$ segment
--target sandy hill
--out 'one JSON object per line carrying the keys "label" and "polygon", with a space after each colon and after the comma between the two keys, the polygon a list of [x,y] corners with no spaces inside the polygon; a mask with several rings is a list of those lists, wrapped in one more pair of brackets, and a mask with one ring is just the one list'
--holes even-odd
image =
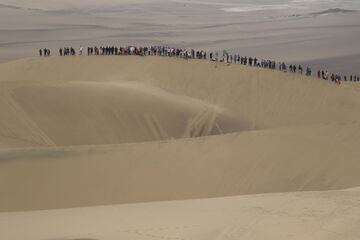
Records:
{"label": "sandy hill", "polygon": [[338,85],[312,78],[269,70],[234,65],[230,66],[202,61],[149,57],[73,57],[65,58],[51,57],[49,58],[25,59],[0,65],[0,211],[14,211],[170,200],[231,196],[255,193],[336,189],[360,186],[360,152],[358,148],[360,141],[360,100],[359,89],[350,85]]}
{"label": "sandy hill", "polygon": [[[343,191],[336,191],[266,194],[259,195],[209,199],[136,204],[129,204],[83,208],[25,212],[5,213],[0,214],[0,239],[25,240],[112,240],[125,239],[142,240],[169,239],[173,240],[188,239],[194,240],[203,239],[234,240],[244,240],[248,239],[259,240],[265,239],[274,240],[281,239],[300,240],[304,239],[319,240],[327,240],[360,239],[360,206],[359,202],[360,194],[359,188]],[[18,226],[22,226],[19,232]]]}

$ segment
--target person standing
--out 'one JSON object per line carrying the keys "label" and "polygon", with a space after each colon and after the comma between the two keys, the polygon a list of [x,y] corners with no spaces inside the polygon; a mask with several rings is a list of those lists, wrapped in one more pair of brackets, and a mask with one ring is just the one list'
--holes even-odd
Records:
{"label": "person standing", "polygon": [[83,51],[83,47],[81,46],[80,45],[79,51],[79,55],[82,55]]}
{"label": "person standing", "polygon": [[39,49],[39,56],[42,57],[42,49]]}

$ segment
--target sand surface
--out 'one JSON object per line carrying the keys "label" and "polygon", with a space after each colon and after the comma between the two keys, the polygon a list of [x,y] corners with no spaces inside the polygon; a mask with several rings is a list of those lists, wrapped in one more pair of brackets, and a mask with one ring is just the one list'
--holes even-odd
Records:
{"label": "sand surface", "polygon": [[0,187],[2,194],[0,201],[0,211],[30,210],[155,201],[216,197],[273,192],[340,189],[360,186],[359,146],[360,142],[359,104],[359,88],[350,84],[339,85],[313,78],[270,70],[201,61],[152,57],[77,57],[64,58],[56,57],[18,60],[0,65],[1,79],[0,158]]}
{"label": "sand surface", "polygon": [[31,58],[1,64],[0,97],[0,239],[44,239],[48,240],[97,239],[263,239],[265,235],[269,239],[359,239],[359,189],[344,191],[327,191],[360,186],[360,158],[359,87],[355,84],[336,84],[313,78],[270,70],[202,61],[151,57],[76,57]]}
{"label": "sand surface", "polygon": [[243,66],[173,58],[122,56],[35,57],[39,48],[51,48],[55,54],[58,47],[88,45],[162,44],[220,52],[224,49],[242,54],[306,64],[316,67],[325,66],[340,73],[354,74],[360,69],[360,50],[358,41],[360,34],[359,1],[323,1],[275,0],[270,1],[160,0],[112,0],[100,1],[0,0],[0,135],[0,240],[70,240],[165,239],[169,240],[308,239],[325,240],[360,239],[360,211],[360,84],[344,83],[340,85],[299,75]]}
{"label": "sand surface", "polygon": [[42,239],[55,240],[106,240],[129,239],[133,240],[142,239],[165,239],[169,240],[202,239],[234,240],[249,239],[258,240],[267,239],[271,240],[280,239],[300,240],[304,239],[315,240],[323,239],[330,240],[360,239],[360,192],[358,188],[344,191],[269,194],[224,198],[152,203],[124,205],[46,211],[7,213],[0,214],[0,235],[1,239],[21,240],[25,239],[34,240]]}

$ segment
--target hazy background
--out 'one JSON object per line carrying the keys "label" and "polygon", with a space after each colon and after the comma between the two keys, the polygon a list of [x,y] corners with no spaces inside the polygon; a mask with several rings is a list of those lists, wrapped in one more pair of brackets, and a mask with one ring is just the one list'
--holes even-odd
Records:
{"label": "hazy background", "polygon": [[0,62],[37,55],[38,48],[48,47],[54,51],[63,46],[72,46],[77,48],[81,45],[123,45],[132,44],[137,45],[164,44],[174,46],[219,51],[226,49],[231,52],[296,63],[304,63],[318,68],[323,66],[337,72],[351,74],[359,72],[360,66],[360,13],[360,0],[258,0],[254,1],[244,0],[229,0],[224,2],[211,0],[169,0],[165,1],[149,0],[109,0],[101,1],[93,0],[63,1],[47,0],[0,0]]}

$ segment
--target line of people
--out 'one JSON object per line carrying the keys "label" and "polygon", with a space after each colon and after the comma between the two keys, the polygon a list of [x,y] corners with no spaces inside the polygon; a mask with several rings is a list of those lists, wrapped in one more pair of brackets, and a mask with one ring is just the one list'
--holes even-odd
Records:
{"label": "line of people", "polygon": [[354,75],[350,75],[348,80],[345,75],[344,80],[345,81],[353,81],[360,82],[360,76],[358,75],[359,76]]}
{"label": "line of people", "polygon": [[209,55],[210,59],[210,61],[219,62],[224,62],[230,64],[235,63],[233,64],[238,64],[251,66],[265,68],[271,69],[275,69],[276,67],[276,62],[272,60],[266,60],[262,59],[260,61],[258,58],[254,57],[241,56],[238,54],[232,55],[224,51],[223,55],[219,58],[219,56],[217,52],[215,54],[211,52]]}
{"label": "line of people", "polygon": [[343,81],[360,82],[360,76],[358,75],[351,75],[350,74],[349,79],[347,75],[341,76],[342,75],[331,73],[330,75],[329,71],[325,70],[318,70],[317,75],[317,76],[319,79],[328,80],[332,80],[330,81],[340,84],[342,80]]}
{"label": "line of people", "polygon": [[[193,49],[174,48],[166,46],[156,46],[146,47],[127,46],[123,47],[109,46],[89,46],[87,49],[87,56],[112,55],[125,55],[148,56],[156,56],[175,57],[187,59],[208,59],[215,62],[221,62],[229,64],[238,64],[262,68],[273,69],[273,70],[277,69],[280,71],[300,74],[304,74],[304,68],[300,65],[288,65],[284,62],[277,63],[273,60],[258,59],[257,57],[240,56],[239,54],[233,55],[224,50],[220,57],[218,52],[210,52],[208,55],[206,51],[197,51]],[[342,76],[338,74],[331,74],[327,71],[322,70],[318,70],[317,74],[318,78],[331,81],[339,84],[344,81],[360,82],[359,75],[350,75],[348,79],[347,75]],[[76,55],[76,50],[72,47],[59,48],[59,56],[72,56]],[[50,49],[40,49],[40,56],[50,56]],[[313,72],[310,67],[306,67],[305,72],[305,76],[312,76]],[[84,48],[81,45],[78,52],[78,55],[83,55]]]}
{"label": "line of people", "polygon": [[127,47],[104,46],[96,47],[87,47],[87,53],[89,56],[94,55],[128,55],[151,56],[160,56],[175,57],[179,57],[191,59],[207,59],[206,51],[196,51],[192,49],[191,50],[176,48],[165,47],[159,46],[145,47],[125,46]]}
{"label": "line of people", "polygon": [[76,54],[76,52],[74,48],[70,47],[63,47],[65,48],[60,48],[59,51],[59,55],[62,56],[75,56]]}
{"label": "line of people", "polygon": [[51,50],[46,48],[42,49],[39,49],[39,56],[42,57],[42,56],[46,57],[51,55]]}

